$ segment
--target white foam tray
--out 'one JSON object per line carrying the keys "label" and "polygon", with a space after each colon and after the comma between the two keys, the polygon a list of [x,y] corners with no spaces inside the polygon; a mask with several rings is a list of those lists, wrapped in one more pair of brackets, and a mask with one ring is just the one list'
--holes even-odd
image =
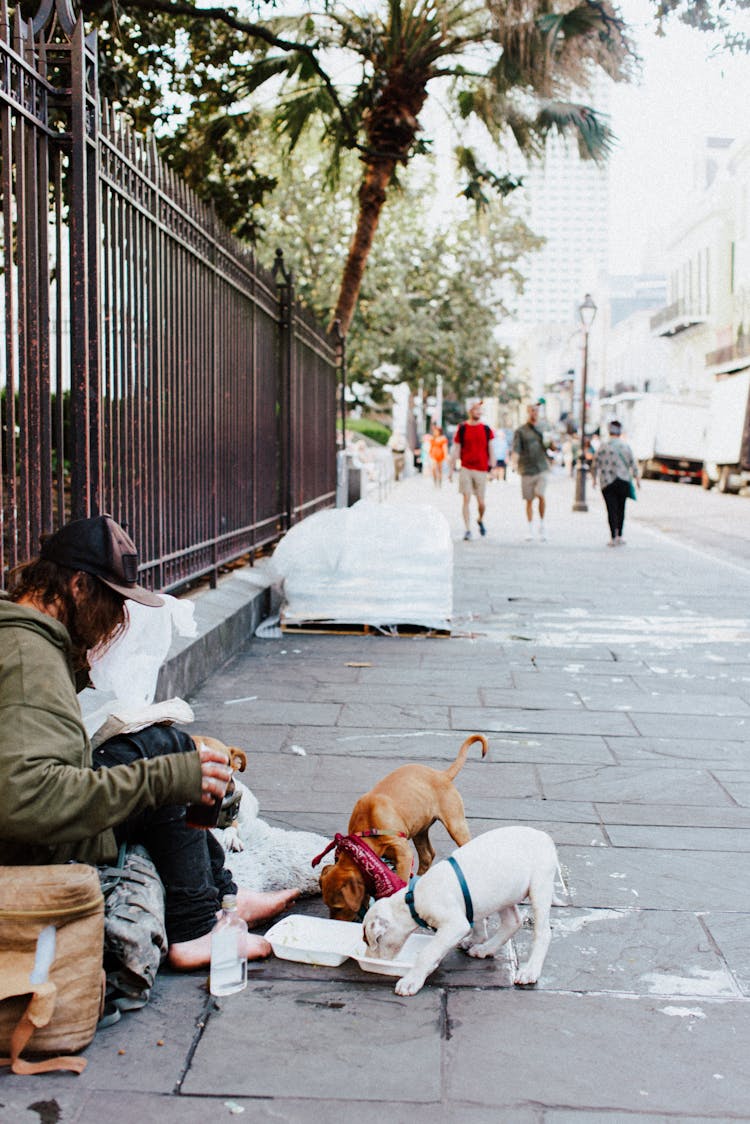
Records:
{"label": "white foam tray", "polygon": [[355,959],[362,969],[372,973],[395,976],[401,976],[412,966],[420,950],[433,939],[434,934],[414,933],[407,939],[396,960],[380,960],[367,955],[367,950],[363,940],[361,924],[300,915],[290,915],[275,924],[265,935],[277,957],[298,962],[324,966],[339,966],[348,958]]}
{"label": "white foam tray", "polygon": [[362,941],[354,957],[361,968],[368,972],[392,976],[402,976],[412,967],[420,951],[434,939],[434,934],[430,933],[415,932],[409,936],[399,953],[397,959],[389,960],[377,959],[366,955],[366,947]]}

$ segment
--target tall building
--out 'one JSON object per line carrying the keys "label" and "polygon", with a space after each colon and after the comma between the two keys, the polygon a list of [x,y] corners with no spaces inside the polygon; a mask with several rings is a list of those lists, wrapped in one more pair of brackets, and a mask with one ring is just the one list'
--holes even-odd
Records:
{"label": "tall building", "polygon": [[[596,293],[598,281],[608,270],[609,242],[609,164],[606,160],[599,163],[581,158],[575,136],[571,133],[565,136],[549,135],[543,158],[530,161],[524,175],[524,185],[517,194],[523,196],[526,206],[525,218],[532,230],[547,240],[540,251],[530,256],[526,265],[527,281],[524,295],[519,299],[517,311],[519,322],[524,325],[577,325],[577,310],[586,292]],[[593,75],[590,89],[574,96],[576,100],[592,106],[606,119],[611,100],[612,82],[599,72]]]}
{"label": "tall building", "polygon": [[594,288],[599,277],[606,272],[608,264],[608,166],[581,159],[575,141],[566,137],[551,137],[547,143],[545,160],[531,163],[523,187],[528,200],[528,222],[532,230],[546,239],[545,246],[530,258],[525,293],[519,300],[518,320],[526,325],[576,324],[577,308],[586,292]]}

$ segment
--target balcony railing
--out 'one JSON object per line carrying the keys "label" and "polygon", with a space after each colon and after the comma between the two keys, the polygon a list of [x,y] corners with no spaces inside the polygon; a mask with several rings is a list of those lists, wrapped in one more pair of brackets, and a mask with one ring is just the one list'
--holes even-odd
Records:
{"label": "balcony railing", "polygon": [[693,303],[685,298],[680,298],[651,317],[650,328],[653,334],[661,336],[672,336],[698,324],[706,323],[708,317],[704,310],[696,308]]}

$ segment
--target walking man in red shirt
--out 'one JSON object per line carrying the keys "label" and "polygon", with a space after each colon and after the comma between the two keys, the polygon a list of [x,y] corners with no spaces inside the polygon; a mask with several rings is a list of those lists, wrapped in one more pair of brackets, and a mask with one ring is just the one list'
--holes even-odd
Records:
{"label": "walking man in red shirt", "polygon": [[470,515],[470,500],[472,495],[476,496],[478,513],[477,522],[480,536],[486,535],[486,528],[484,523],[486,486],[489,475],[494,469],[493,445],[494,433],[492,429],[481,421],[483,403],[481,399],[473,403],[469,409],[467,421],[461,424],[456,431],[452,453],[452,467],[460,458],[459,489],[463,505],[462,511],[465,528],[464,540],[471,540]]}

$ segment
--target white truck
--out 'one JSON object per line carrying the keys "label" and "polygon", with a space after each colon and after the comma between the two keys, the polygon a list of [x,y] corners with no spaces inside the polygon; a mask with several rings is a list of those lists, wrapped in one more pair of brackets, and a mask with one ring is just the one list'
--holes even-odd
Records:
{"label": "white truck", "polygon": [[700,483],[702,479],[706,430],[709,416],[708,406],[698,401],[673,395],[645,393],[633,402],[628,438],[643,477],[684,480]]}
{"label": "white truck", "polygon": [[738,372],[717,377],[712,389],[706,440],[703,486],[709,488],[715,484],[720,492],[737,492],[750,482],[750,417],[748,411],[748,400],[750,396],[750,368]]}

